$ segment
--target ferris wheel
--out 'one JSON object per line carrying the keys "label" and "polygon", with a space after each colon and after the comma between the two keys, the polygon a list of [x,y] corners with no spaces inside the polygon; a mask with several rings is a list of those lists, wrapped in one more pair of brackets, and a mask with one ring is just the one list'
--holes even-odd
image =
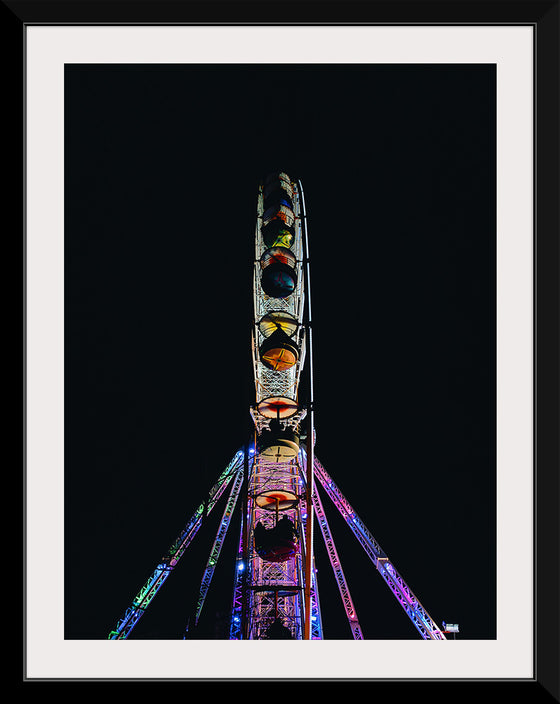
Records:
{"label": "ferris wheel", "polygon": [[[254,435],[236,452],[203,501],[163,557],[108,636],[110,640],[127,639],[196,536],[204,520],[227,492],[223,513],[203,572],[194,617],[194,627],[198,623],[236,507],[241,513],[233,582],[229,631],[229,640],[323,640],[323,620],[314,558],[315,526],[324,541],[353,640],[365,639],[321,499],[314,483],[319,482],[423,640],[446,640],[444,633],[429,615],[315,455],[314,448],[313,370],[309,254],[306,211],[302,184],[280,171],[268,175],[258,187],[253,278],[253,321],[251,353],[256,396],[250,412],[254,425]],[[301,402],[300,383],[306,361],[308,385],[305,401]]]}

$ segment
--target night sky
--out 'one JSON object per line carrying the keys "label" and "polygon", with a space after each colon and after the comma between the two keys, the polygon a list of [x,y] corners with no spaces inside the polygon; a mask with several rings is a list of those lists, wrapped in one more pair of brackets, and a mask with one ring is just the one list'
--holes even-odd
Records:
{"label": "night sky", "polygon": [[[434,621],[459,623],[461,639],[493,639],[496,633],[495,462],[495,68],[487,65],[134,65],[68,65],[65,76],[65,638],[104,640],[252,429],[249,407],[255,400],[250,351],[255,216],[258,180],[272,170],[283,170],[304,185],[310,242],[316,444],[319,459]],[[419,639],[418,633],[324,493],[323,499],[365,639]],[[130,638],[182,639],[223,507],[220,503]],[[201,620],[199,638],[223,637],[232,595],[237,519],[232,523]],[[352,638],[318,529],[316,554],[325,639]]]}

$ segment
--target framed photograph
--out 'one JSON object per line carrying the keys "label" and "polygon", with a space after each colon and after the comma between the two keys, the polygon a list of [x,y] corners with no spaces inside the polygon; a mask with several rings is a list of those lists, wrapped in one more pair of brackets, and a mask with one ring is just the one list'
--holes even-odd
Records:
{"label": "framed photograph", "polygon": [[[342,4],[328,8],[230,5],[40,4],[4,2],[7,55],[23,57],[23,85],[13,80],[14,106],[23,94],[25,322],[25,681],[148,680],[197,682],[334,681],[396,686],[464,683],[531,687],[531,695],[558,697],[558,295],[558,3]],[[336,554],[321,522],[313,538],[321,630],[308,642],[235,642],[230,621],[240,522],[225,534],[227,510],[216,505],[137,624],[120,645],[110,642],[141,590],[199,508],[211,501],[214,484],[256,432],[251,412],[255,403],[254,304],[255,237],[261,237],[263,182],[280,171],[298,185],[298,218],[306,221],[306,364],[302,377],[312,390],[314,452],[331,479],[321,489]],[[192,618],[212,563],[212,578],[200,620]],[[419,609],[438,637],[424,637],[414,620]],[[349,590],[360,631],[349,628]]]}

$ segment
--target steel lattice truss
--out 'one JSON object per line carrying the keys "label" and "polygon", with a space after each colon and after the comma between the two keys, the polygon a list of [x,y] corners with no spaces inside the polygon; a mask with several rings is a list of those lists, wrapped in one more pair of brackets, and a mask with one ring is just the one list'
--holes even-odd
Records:
{"label": "steel lattice truss", "polygon": [[[253,285],[254,318],[252,348],[256,403],[250,410],[255,429],[255,439],[238,451],[187,524],[109,635],[109,639],[126,639],[194,539],[205,517],[211,513],[230,485],[230,490],[202,578],[193,626],[198,623],[236,506],[241,503],[240,532],[236,559],[229,636],[230,640],[257,640],[273,638],[323,639],[323,627],[313,550],[315,520],[323,538],[353,639],[362,641],[364,637],[322,502],[314,484],[318,481],[423,639],[428,640],[445,640],[445,636],[430,617],[314,454],[312,383],[308,407],[301,406],[298,399],[299,384],[307,347],[311,350],[310,312],[308,252],[306,217],[301,182],[288,182],[286,174],[279,174],[293,211],[288,210],[293,242],[267,248],[263,235],[268,213],[265,209],[265,188],[261,185],[258,192]],[[275,369],[264,363],[261,348],[267,336],[259,324],[275,316],[287,316],[293,328],[289,345],[298,352],[295,361],[289,368]],[[261,280],[265,260],[272,251],[292,262],[295,286],[289,295],[275,297],[265,292]],[[257,532],[275,535],[284,520],[291,526],[292,533],[285,553],[259,550]],[[280,440],[268,446],[258,440],[279,432],[278,439],[290,435],[298,438],[307,419],[307,451],[292,442],[288,453]],[[289,412],[282,417],[270,413],[270,399],[288,401]],[[307,295],[307,321],[305,321],[304,300]]]}
{"label": "steel lattice truss", "polygon": [[226,504],[216,537],[210,553],[202,581],[195,614],[195,626],[197,626],[204,603],[221,551],[240,492],[243,480],[243,473],[240,469],[235,476],[233,484],[228,500]]}
{"label": "steel lattice truss", "polygon": [[315,491],[313,495],[313,502],[317,518],[333,570],[353,637],[356,640],[363,640],[363,634],[357,617],[356,612],[342,566],[321,500],[319,494]]}
{"label": "steel lattice truss", "polygon": [[209,493],[207,501],[201,503],[185,527],[171,546],[133,600],[132,604],[125,612],[109,635],[109,639],[126,639],[145,612],[148,607],[193,540],[201,526],[204,517],[209,515],[225,491],[232,478],[238,474],[243,462],[243,452],[238,452],[216,482]]}
{"label": "steel lattice truss", "polygon": [[[260,558],[255,549],[252,537],[252,530],[248,530],[248,544],[244,547],[243,536],[240,536],[230,633],[230,639],[262,639],[274,620],[279,617],[290,632],[293,639],[301,639],[304,614],[302,595],[304,551],[299,552],[285,562],[268,562]],[[254,499],[265,492],[290,490],[294,495],[301,496],[305,484],[298,459],[289,463],[277,463],[258,457],[253,462],[248,496],[247,521],[250,527],[261,521],[266,528],[272,526],[275,519],[274,512],[259,507]],[[315,578],[313,574],[312,599],[312,639],[322,638],[322,626]],[[282,512],[296,524],[300,546],[305,546],[306,514],[300,510],[301,503],[294,508]],[[245,622],[245,634],[241,631]]]}
{"label": "steel lattice truss", "polygon": [[314,470],[317,478],[364,549],[366,553],[423,638],[427,640],[446,640],[445,636],[420,603],[377,542],[328,474],[317,458],[314,459]]}
{"label": "steel lattice truss", "polygon": [[[248,564],[241,534],[237,553],[229,636],[231,640],[257,639],[271,622],[270,612],[276,609],[288,621],[294,637],[301,637],[302,618],[301,587],[301,556],[288,564],[266,565],[254,555]],[[202,580],[197,608],[197,619],[201,612],[241,488],[246,466],[253,477],[253,488],[259,488],[262,481],[271,483],[254,455],[245,456],[245,451],[239,450],[210,492],[208,501],[201,504],[166,555],[154,571],[110,634],[108,639],[126,639],[181,558],[201,527],[202,517],[210,513],[233,480],[232,486]],[[315,476],[381,576],[424,640],[446,640],[444,633],[439,629],[320,462],[316,457],[314,463]],[[317,518],[341,596],[353,640],[364,640],[356,611],[319,495],[316,491],[313,498]],[[314,569],[312,620],[312,639],[320,639],[324,636]],[[290,481],[303,485],[305,454],[303,450]],[[248,632],[243,633],[243,620],[251,607],[257,613]],[[247,575],[252,575],[252,590],[248,588]],[[301,530],[305,533],[305,518],[303,514]]]}

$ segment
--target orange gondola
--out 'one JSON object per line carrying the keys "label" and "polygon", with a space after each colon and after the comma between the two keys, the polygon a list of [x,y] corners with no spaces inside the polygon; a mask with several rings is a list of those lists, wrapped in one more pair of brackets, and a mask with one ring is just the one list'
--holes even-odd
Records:
{"label": "orange gondola", "polygon": [[290,337],[279,328],[268,338],[262,344],[259,351],[260,359],[264,366],[274,371],[286,371],[292,367],[297,363],[299,356],[299,350],[297,346]]}

